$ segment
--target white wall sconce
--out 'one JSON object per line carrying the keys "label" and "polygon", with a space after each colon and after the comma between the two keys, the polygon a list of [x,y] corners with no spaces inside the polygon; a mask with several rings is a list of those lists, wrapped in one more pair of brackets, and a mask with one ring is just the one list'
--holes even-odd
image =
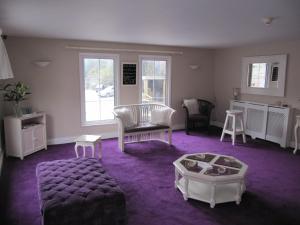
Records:
{"label": "white wall sconce", "polygon": [[199,69],[199,65],[195,64],[191,64],[190,66],[189,64],[189,68],[193,70],[195,70]]}
{"label": "white wall sconce", "polygon": [[34,63],[32,64],[36,65],[36,66],[41,68],[44,67],[48,66],[51,62],[51,60],[37,60],[32,62]]}

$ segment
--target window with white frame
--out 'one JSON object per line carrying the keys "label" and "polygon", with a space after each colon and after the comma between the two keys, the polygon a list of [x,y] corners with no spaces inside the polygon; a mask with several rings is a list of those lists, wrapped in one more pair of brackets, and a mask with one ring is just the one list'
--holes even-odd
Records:
{"label": "window with white frame", "polygon": [[118,71],[119,71],[119,56],[114,54],[90,53],[79,53],[80,63],[81,104],[81,116],[83,125],[96,125],[100,124],[113,122],[114,119],[113,110],[114,107],[117,103]]}
{"label": "window with white frame", "polygon": [[162,103],[168,105],[170,104],[170,98],[171,76],[171,70],[170,72],[171,64],[171,57],[167,56],[139,56],[140,80],[140,102],[145,103]]}

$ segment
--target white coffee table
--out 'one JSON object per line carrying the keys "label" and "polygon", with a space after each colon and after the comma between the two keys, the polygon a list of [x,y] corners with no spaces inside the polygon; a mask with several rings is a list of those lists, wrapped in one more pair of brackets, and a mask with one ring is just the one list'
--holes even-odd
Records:
{"label": "white coffee table", "polygon": [[175,188],[178,188],[182,192],[184,200],[188,200],[190,198],[210,203],[210,207],[214,208],[215,204],[235,201],[237,205],[241,202],[241,198],[246,188],[245,185],[245,177],[248,167],[246,164],[231,156],[222,155],[210,153],[198,153],[194,154],[188,154],[184,155],[174,162],[172,163],[175,167]]}

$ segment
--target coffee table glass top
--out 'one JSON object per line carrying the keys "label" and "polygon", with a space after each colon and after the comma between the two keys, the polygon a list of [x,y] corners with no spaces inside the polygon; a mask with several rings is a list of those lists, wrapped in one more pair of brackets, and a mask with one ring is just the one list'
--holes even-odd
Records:
{"label": "coffee table glass top", "polygon": [[184,168],[186,171],[197,174],[202,174],[205,176],[215,177],[222,176],[234,175],[238,174],[243,168],[244,164],[235,158],[234,157],[214,154],[208,153],[199,153],[195,154],[186,155],[177,160]]}
{"label": "coffee table glass top", "polygon": [[184,159],[179,162],[189,171],[197,173],[201,171],[203,168],[199,166],[197,162],[189,160]]}
{"label": "coffee table glass top", "polygon": [[215,164],[225,166],[236,168],[238,169],[242,168],[242,164],[238,162],[238,161],[231,157],[228,157],[222,156],[220,157],[219,157],[215,163]]}
{"label": "coffee table glass top", "polygon": [[188,159],[194,160],[198,161],[207,162],[207,163],[212,161],[216,156],[211,154],[200,153],[198,154],[192,155],[185,157]]}

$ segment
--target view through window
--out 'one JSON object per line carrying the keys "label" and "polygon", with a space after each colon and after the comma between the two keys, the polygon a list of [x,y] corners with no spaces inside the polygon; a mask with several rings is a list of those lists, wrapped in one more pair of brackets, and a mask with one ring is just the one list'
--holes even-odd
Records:
{"label": "view through window", "polygon": [[169,94],[168,92],[170,84],[169,83],[169,65],[170,61],[169,57],[165,57],[157,56],[148,57],[144,56],[145,57],[140,57],[141,73],[141,97],[142,103],[148,103],[153,102],[167,104],[168,106],[169,100]]}
{"label": "view through window", "polygon": [[82,102],[83,118],[85,123],[89,124],[93,124],[102,121],[115,119],[112,113],[114,107],[116,103],[116,80],[117,74],[116,65],[118,65],[118,58],[115,56],[100,54],[90,55],[86,55],[82,54],[80,58],[81,58],[81,63],[82,93]]}
{"label": "view through window", "polygon": [[249,65],[249,86],[252,87],[259,88],[263,88],[266,86],[267,70],[267,64],[265,63],[254,63]]}

